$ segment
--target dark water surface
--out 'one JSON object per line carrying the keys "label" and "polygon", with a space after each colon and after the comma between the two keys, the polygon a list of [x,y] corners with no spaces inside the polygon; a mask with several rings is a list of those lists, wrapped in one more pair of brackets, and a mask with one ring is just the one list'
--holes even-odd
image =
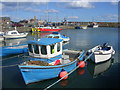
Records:
{"label": "dark water surface", "polygon": [[[96,65],[90,61],[88,61],[86,67],[82,69],[78,69],[71,74],[67,80],[63,80],[58,83],[51,88],[108,88],[119,87],[120,79],[119,80],[120,70],[120,69],[117,68],[120,66],[120,60],[118,59],[118,55],[120,55],[120,51],[118,49],[118,29],[116,28],[102,28],[98,27],[100,28],[89,28],[85,30],[82,29],[78,30],[64,30],[60,31],[60,33],[70,37],[70,42],[64,46],[64,48],[78,50],[86,50],[90,49],[99,44],[103,44],[103,43],[107,42],[111,45],[112,45],[116,52],[112,59],[109,60],[109,61],[99,64]],[[20,72],[17,66],[13,66],[11,67],[6,67],[2,68],[2,88],[44,88],[48,86],[58,80],[59,78],[43,81],[40,82],[27,85],[25,85],[24,81]],[[29,33],[29,36],[26,38],[13,40],[6,40],[4,43],[3,41],[3,46],[14,45],[19,44],[26,43],[26,41],[31,39],[45,37],[43,36],[51,33],[47,32],[44,32],[46,33],[39,33],[37,34],[33,33]],[[18,64],[26,60],[27,59],[17,55],[15,56],[3,57],[2,61],[2,65],[5,66]]]}

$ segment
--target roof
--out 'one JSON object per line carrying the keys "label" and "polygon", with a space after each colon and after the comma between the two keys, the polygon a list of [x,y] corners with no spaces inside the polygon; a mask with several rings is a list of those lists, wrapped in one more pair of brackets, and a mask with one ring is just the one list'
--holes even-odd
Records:
{"label": "roof", "polygon": [[57,43],[63,41],[63,40],[55,38],[41,38],[40,40],[36,41],[37,40],[32,40],[28,41],[28,44],[32,44],[45,45],[49,45]]}

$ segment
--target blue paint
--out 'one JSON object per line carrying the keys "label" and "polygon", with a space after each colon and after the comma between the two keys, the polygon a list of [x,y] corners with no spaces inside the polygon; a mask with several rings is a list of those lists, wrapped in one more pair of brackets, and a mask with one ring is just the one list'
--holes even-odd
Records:
{"label": "blue paint", "polygon": [[[76,59],[75,61],[71,62],[67,64],[54,66],[19,66],[21,72],[24,80],[26,84],[35,82],[44,80],[53,78],[58,77],[60,73],[62,70],[63,69],[68,72],[69,72],[75,68],[77,63]],[[32,69],[29,69],[30,68]],[[37,69],[38,68],[40,69]]]}
{"label": "blue paint", "polygon": [[[28,47],[22,48],[17,48],[19,46],[23,46],[21,45],[13,45],[15,46],[10,46],[0,47],[0,58],[2,56],[6,56],[10,55],[19,54],[23,53],[28,52]],[[16,47],[16,48],[12,48],[12,47]]]}
{"label": "blue paint", "polygon": [[32,44],[44,45],[48,45],[60,42],[63,41],[61,39],[51,38],[41,38],[40,41],[31,40],[27,42],[29,43],[27,44],[31,43],[29,44],[33,43]]}

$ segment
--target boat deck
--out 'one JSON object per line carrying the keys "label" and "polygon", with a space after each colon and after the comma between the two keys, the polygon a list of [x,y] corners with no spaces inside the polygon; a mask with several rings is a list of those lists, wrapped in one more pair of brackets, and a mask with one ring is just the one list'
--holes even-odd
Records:
{"label": "boat deck", "polygon": [[[71,62],[77,59],[78,56],[80,55],[81,51],[65,50],[63,50],[63,54],[61,58],[62,60],[61,59],[62,62],[57,65],[59,65],[66,64]],[[34,65],[37,66],[35,65],[40,66],[52,66],[52,65],[46,62],[42,61],[38,60],[40,61],[36,60],[38,61],[27,61],[24,63],[22,64],[25,65]]]}

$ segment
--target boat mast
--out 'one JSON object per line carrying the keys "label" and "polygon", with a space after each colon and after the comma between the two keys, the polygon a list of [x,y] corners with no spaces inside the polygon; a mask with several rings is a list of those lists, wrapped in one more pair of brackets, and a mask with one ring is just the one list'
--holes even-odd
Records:
{"label": "boat mast", "polygon": [[49,17],[48,12],[49,14],[48,7],[48,2],[46,2],[46,6],[47,10],[46,9],[47,17],[47,22],[46,20],[47,24],[49,21]]}

